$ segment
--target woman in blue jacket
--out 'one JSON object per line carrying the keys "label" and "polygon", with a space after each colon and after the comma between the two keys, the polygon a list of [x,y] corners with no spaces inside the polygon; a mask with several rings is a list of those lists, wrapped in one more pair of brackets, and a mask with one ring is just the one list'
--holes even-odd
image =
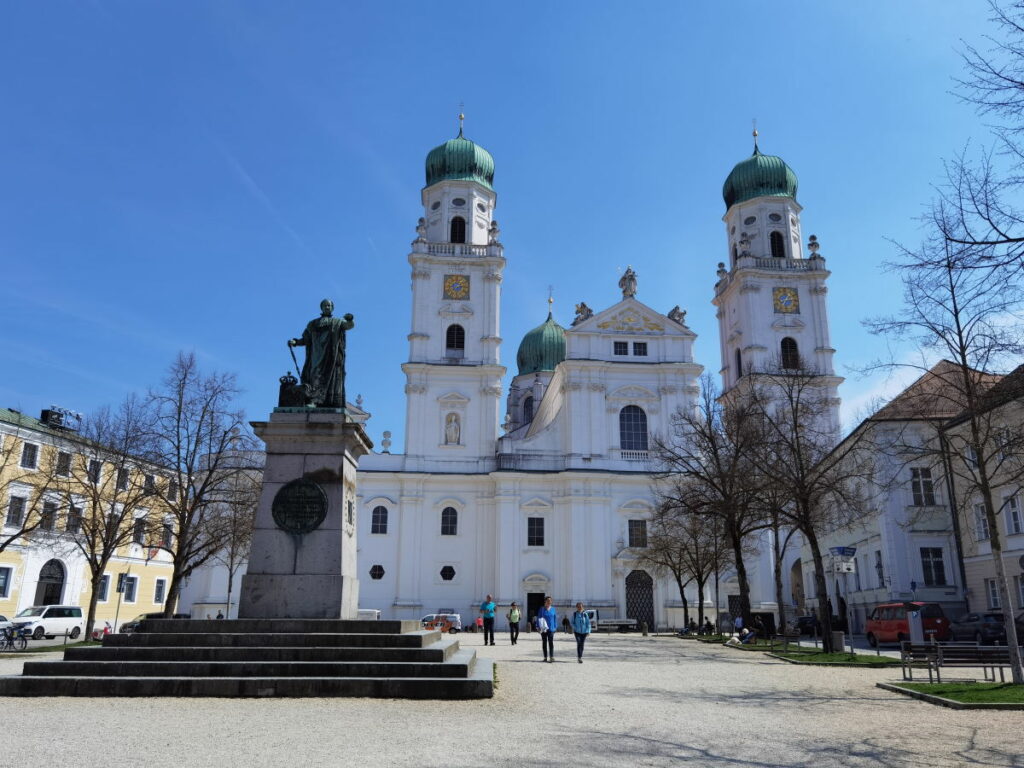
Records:
{"label": "woman in blue jacket", "polygon": [[576,640],[577,646],[578,663],[582,663],[582,659],[585,641],[592,630],[590,617],[584,610],[583,602],[577,602],[576,606],[576,610],[572,616],[571,622]]}
{"label": "woman in blue jacket", "polygon": [[535,621],[536,621],[541,636],[543,653],[545,662],[553,662],[553,644],[554,634],[557,627],[557,618],[556,613],[552,606],[552,597],[546,597],[542,608],[538,610]]}

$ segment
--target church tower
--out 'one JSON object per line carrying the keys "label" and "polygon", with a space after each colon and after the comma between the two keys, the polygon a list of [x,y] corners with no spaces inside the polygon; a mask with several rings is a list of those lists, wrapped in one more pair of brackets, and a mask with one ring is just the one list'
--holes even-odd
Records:
{"label": "church tower", "polygon": [[723,187],[728,261],[719,263],[713,303],[717,309],[722,366],[722,387],[724,394],[743,384],[744,377],[760,371],[799,370],[821,376],[821,385],[827,388],[831,426],[837,438],[840,430],[838,388],[842,380],[834,371],[828,324],[826,282],[829,276],[815,236],[810,235],[806,254],[802,248],[801,207],[796,201],[797,176],[780,157],[762,154],[758,147],[756,130],[753,155],[734,166]]}
{"label": "church tower", "polygon": [[402,365],[407,378],[406,468],[482,472],[493,458],[498,435],[501,383],[505,370],[500,364],[499,351],[501,341],[499,329],[500,289],[505,261],[494,214],[496,194],[493,188],[494,160],[486,150],[464,137],[460,119],[459,136],[431,150],[426,159],[426,184],[421,193],[423,211],[409,258],[412,281],[412,313],[408,362]]}

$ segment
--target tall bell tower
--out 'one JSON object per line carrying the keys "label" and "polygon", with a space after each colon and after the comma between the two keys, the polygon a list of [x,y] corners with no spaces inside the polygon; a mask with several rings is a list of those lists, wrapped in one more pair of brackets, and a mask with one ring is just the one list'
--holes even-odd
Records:
{"label": "tall bell tower", "polygon": [[407,378],[406,469],[459,465],[458,469],[485,471],[487,463],[493,461],[499,425],[501,382],[506,369],[500,363],[500,289],[505,261],[495,218],[494,161],[489,152],[463,136],[462,114],[458,136],[429,151],[426,161],[426,184],[421,193],[423,211],[409,258],[412,281],[412,312],[408,361],[402,366]]}
{"label": "tall bell tower", "polygon": [[843,379],[835,375],[829,334],[826,282],[831,273],[827,269],[816,238],[811,235],[803,252],[801,228],[801,207],[796,200],[797,176],[780,157],[760,153],[755,129],[753,155],[734,166],[723,187],[728,260],[719,263],[713,303],[717,309],[721,355],[722,392],[726,393],[741,385],[745,376],[765,371],[801,370],[819,376],[828,398],[831,426],[837,437],[840,429],[838,387]]}

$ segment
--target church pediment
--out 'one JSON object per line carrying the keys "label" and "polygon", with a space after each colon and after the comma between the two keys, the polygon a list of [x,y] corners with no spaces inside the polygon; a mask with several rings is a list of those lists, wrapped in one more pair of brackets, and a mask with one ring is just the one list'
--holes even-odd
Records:
{"label": "church pediment", "polygon": [[797,330],[805,328],[805,324],[798,316],[786,314],[781,316],[772,323],[772,328],[776,330]]}
{"label": "church pediment", "polygon": [[694,335],[685,326],[632,298],[628,298],[601,312],[577,320],[569,330],[570,333],[596,333],[641,335],[661,335],[665,334],[684,335]]}
{"label": "church pediment", "polygon": [[609,400],[636,401],[655,401],[659,399],[658,394],[651,390],[639,385],[629,385],[618,388],[607,396]]}
{"label": "church pediment", "polygon": [[471,400],[457,392],[451,392],[439,397],[438,401],[443,407],[454,408],[465,408]]}

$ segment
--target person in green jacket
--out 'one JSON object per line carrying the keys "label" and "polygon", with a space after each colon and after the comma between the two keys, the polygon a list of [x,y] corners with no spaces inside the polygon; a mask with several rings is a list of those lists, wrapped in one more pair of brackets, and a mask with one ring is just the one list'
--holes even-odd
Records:
{"label": "person in green jacket", "polygon": [[515,601],[513,601],[506,615],[509,625],[511,644],[516,646],[519,633],[519,623],[521,619],[521,613]]}

